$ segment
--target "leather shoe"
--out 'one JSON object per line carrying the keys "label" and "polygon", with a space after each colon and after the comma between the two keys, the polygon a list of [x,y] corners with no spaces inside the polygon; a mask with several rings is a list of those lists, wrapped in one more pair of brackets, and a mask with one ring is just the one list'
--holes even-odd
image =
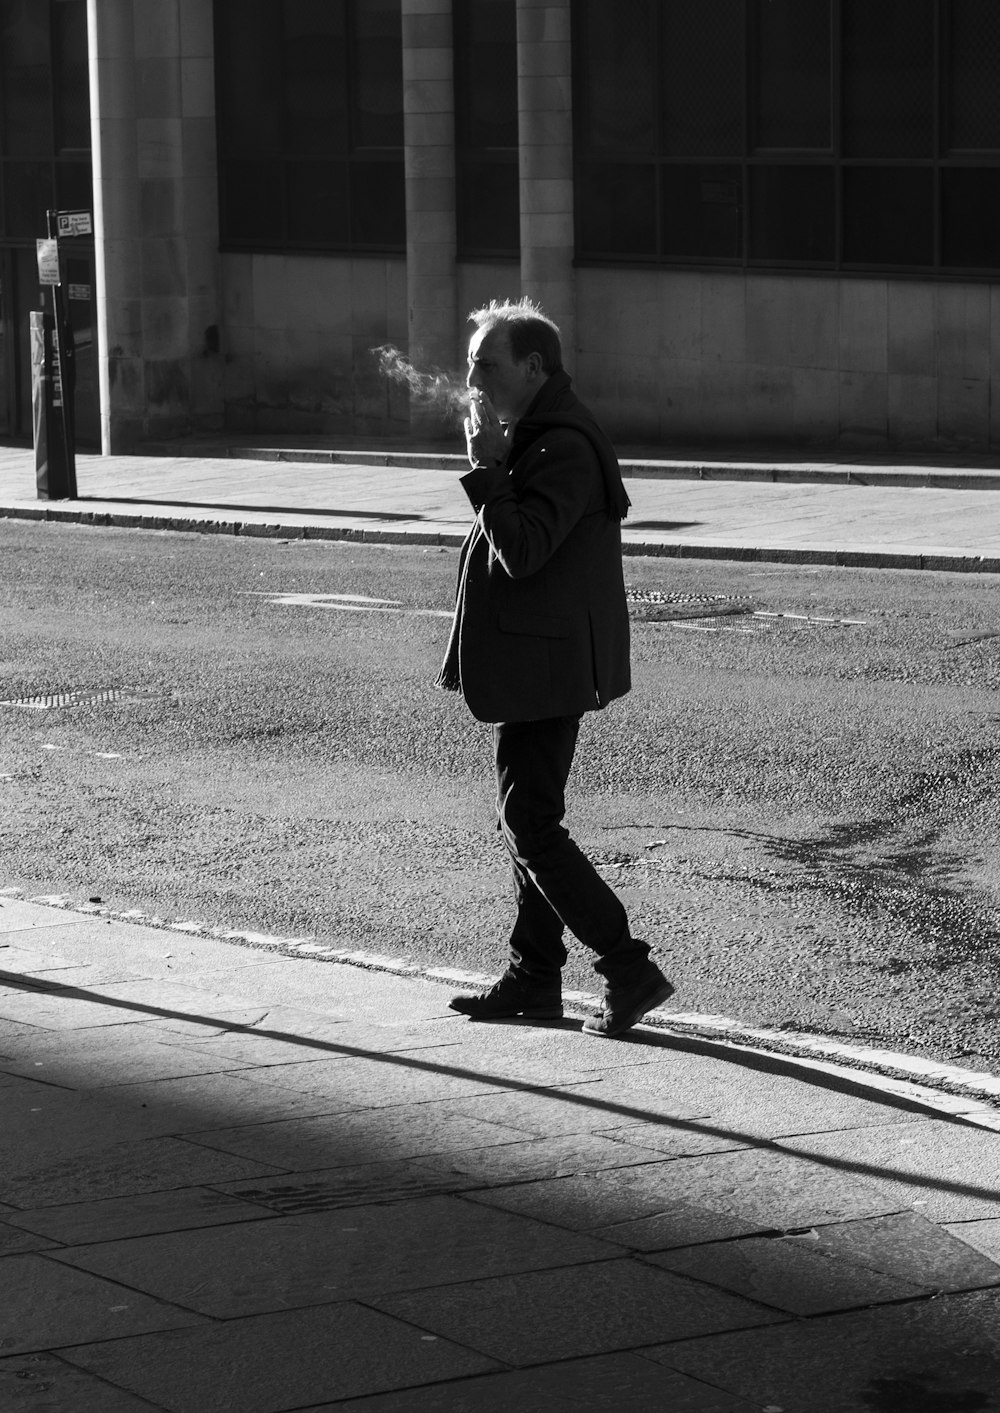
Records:
{"label": "leather shoe", "polygon": [[558,980],[549,984],[534,982],[508,974],[502,977],[487,991],[473,995],[460,995],[453,997],[449,1003],[450,1008],[475,1020],[492,1020],[522,1016],[529,1019],[553,1019],[562,1017],[561,988]]}
{"label": "leather shoe", "polygon": [[586,1033],[611,1038],[631,1028],[647,1013],[666,1001],[674,993],[674,987],[651,962],[648,970],[641,980],[633,984],[625,985],[608,983],[605,988],[605,996],[601,1015],[587,1019],[582,1027]]}

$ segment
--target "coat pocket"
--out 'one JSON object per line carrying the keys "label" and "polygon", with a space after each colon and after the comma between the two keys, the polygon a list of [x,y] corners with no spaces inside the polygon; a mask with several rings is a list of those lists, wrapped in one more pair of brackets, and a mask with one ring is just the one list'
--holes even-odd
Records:
{"label": "coat pocket", "polygon": [[570,621],[562,616],[501,610],[498,614],[498,627],[502,633],[535,637],[561,639],[569,637],[571,629]]}

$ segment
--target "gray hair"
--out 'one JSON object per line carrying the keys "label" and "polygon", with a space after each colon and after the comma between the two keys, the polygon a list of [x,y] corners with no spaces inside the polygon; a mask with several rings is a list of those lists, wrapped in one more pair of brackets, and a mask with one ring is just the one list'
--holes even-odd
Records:
{"label": "gray hair", "polygon": [[480,330],[506,329],[509,337],[511,353],[516,362],[522,362],[534,352],[541,354],[542,369],[548,376],[562,369],[562,353],[559,329],[553,320],[543,313],[538,305],[527,297],[515,301],[503,301],[491,300],[489,304],[470,313],[468,319]]}

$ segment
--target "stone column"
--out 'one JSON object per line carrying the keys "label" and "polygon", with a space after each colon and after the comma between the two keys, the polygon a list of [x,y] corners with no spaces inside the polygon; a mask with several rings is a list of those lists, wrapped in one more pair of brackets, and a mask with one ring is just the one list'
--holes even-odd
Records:
{"label": "stone column", "polygon": [[95,313],[97,322],[102,450],[106,456],[117,450],[121,423],[133,434],[141,430],[144,407],[140,324],[141,278],[138,181],[136,151],[134,40],[132,0],[88,0],[88,38],[92,131],[95,261]]}
{"label": "stone column", "polygon": [[88,0],[95,220],[96,292],[100,369],[102,445],[105,454],[129,450],[141,439],[222,425],[221,368],[218,325],[219,269],[212,26],[212,6],[205,0]]}
{"label": "stone column", "polygon": [[[402,0],[409,357],[418,368],[436,367],[460,371],[458,341],[453,56],[451,0]],[[410,414],[412,427],[428,431],[441,427],[440,415],[413,404]]]}
{"label": "stone column", "polygon": [[537,300],[560,327],[565,359],[571,370],[575,347],[575,312],[571,64],[571,0],[517,0],[517,23],[520,192],[521,280],[523,295]]}

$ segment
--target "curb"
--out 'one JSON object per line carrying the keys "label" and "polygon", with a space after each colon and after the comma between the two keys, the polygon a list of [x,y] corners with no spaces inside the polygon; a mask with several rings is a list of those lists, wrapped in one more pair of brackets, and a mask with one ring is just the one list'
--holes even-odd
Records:
{"label": "curb", "polygon": [[[748,1026],[729,1017],[654,1010],[645,1017],[640,1028],[694,1043],[719,1056],[736,1053],[849,1082],[860,1088],[906,1100],[952,1121],[1000,1132],[1000,1077],[892,1052],[851,1046],[827,1037]],[[82,903],[64,894],[28,896],[21,889],[3,888],[0,896],[87,916],[228,942],[244,947],[389,973],[443,985],[487,988],[496,978],[447,968],[420,967],[400,959],[322,944],[311,937],[282,937],[254,931],[207,926],[201,922],[170,920],[136,910],[116,910],[94,902]],[[584,1018],[600,1009],[601,997],[587,993],[564,992],[570,1018]]]}
{"label": "curb", "polygon": [[[98,528],[117,528],[225,535],[249,538],[328,540],[376,544],[419,544],[440,547],[461,547],[465,533],[430,530],[394,530],[352,526],[209,518],[137,512],[92,510],[32,503],[0,506],[0,519],[83,525]],[[806,564],[848,568],[900,569],[972,574],[1000,574],[1000,557],[897,551],[712,545],[700,543],[670,543],[625,539],[621,548],[625,557],[685,558],[787,564]]]}
{"label": "curb", "polygon": [[[825,483],[856,486],[895,486],[944,489],[1000,490],[1000,468],[894,465],[881,466],[864,462],[784,461],[746,461],[691,457],[657,457],[624,453],[618,459],[625,478],[769,482],[783,484]],[[198,444],[186,448],[180,442],[143,446],[134,454],[161,457],[198,457],[279,463],[372,466],[452,471],[467,466],[465,453],[438,451],[307,448]]]}

